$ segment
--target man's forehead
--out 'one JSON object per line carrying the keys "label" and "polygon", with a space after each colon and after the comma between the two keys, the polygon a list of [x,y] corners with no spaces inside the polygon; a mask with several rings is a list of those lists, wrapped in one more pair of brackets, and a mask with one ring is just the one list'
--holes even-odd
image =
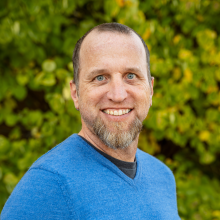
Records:
{"label": "man's forehead", "polygon": [[81,47],[81,51],[86,52],[86,53],[95,50],[105,49],[105,47],[113,46],[112,47],[118,43],[120,43],[121,46],[125,47],[129,47],[131,50],[135,48],[138,48],[143,51],[144,47],[140,39],[136,34],[132,32],[127,34],[123,33],[114,32],[108,31],[102,31],[102,32],[95,30],[92,31],[92,32],[87,35],[83,42]]}

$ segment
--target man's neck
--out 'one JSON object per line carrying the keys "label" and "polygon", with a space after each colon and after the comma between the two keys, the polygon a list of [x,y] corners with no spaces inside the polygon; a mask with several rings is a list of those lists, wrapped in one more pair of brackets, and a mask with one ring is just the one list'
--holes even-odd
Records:
{"label": "man's neck", "polygon": [[112,149],[107,146],[94,134],[88,129],[82,129],[78,134],[83,137],[87,140],[97,148],[107,154],[119,160],[125,161],[128,162],[134,162],[137,148],[138,140],[138,135],[137,137],[131,144],[131,145],[124,149],[115,149],[117,150]]}

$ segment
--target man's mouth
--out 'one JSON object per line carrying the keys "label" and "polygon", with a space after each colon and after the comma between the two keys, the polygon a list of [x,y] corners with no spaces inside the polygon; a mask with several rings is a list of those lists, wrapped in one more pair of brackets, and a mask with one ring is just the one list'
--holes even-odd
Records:
{"label": "man's mouth", "polygon": [[103,111],[103,112],[110,115],[119,116],[120,116],[128,113],[133,110],[131,109],[125,109],[111,110],[106,109],[104,110]]}

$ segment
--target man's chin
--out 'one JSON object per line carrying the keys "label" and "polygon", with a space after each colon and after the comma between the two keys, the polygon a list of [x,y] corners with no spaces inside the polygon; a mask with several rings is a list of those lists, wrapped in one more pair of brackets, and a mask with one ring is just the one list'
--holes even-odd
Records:
{"label": "man's chin", "polygon": [[94,121],[92,128],[93,132],[100,138],[105,145],[113,149],[124,149],[128,147],[136,138],[140,132],[142,128],[142,123],[137,117],[132,123],[128,124],[127,122],[111,122],[107,124],[102,120],[99,118]]}
{"label": "man's chin", "polygon": [[112,122],[108,124],[104,123],[105,128],[108,132],[118,134],[118,133],[129,132],[131,129],[131,125],[127,124],[129,123],[121,122]]}

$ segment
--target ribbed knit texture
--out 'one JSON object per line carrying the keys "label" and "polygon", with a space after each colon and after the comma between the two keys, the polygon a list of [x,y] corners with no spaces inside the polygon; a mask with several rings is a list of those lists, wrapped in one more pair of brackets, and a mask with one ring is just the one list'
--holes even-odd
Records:
{"label": "ribbed knit texture", "polygon": [[179,220],[177,209],[175,181],[172,173],[165,165],[155,158],[145,153],[138,149],[136,154],[137,166],[136,176],[133,180],[123,173],[120,169],[94,149],[76,134],[73,135],[44,155],[35,162],[17,185],[4,207],[1,216],[1,220],[24,220],[47,219],[60,220],[77,219],[81,220],[86,219],[97,219],[102,220],[118,219],[141,220],[145,219],[150,220]]}

